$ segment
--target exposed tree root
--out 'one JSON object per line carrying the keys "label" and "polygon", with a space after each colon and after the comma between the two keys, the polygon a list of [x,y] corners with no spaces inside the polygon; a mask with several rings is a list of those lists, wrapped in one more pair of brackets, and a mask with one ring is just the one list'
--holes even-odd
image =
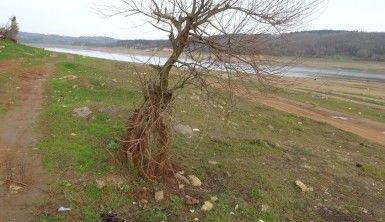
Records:
{"label": "exposed tree root", "polygon": [[170,151],[172,143],[171,139],[172,137],[170,115],[168,111],[168,107],[171,102],[172,96],[170,93],[161,93],[161,90],[157,87],[152,86],[147,89],[145,100],[141,107],[138,109],[128,118],[126,134],[119,147],[119,156],[122,156],[137,167],[141,175],[150,180],[158,180],[173,175],[174,167],[170,159]]}

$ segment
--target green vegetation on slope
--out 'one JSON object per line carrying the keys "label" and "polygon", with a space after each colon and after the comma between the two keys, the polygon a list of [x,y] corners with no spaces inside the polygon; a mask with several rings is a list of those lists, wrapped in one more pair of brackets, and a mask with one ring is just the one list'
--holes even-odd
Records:
{"label": "green vegetation on slope", "polygon": [[[323,124],[244,101],[239,101],[237,110],[233,114],[230,125],[226,125],[222,119],[223,110],[199,99],[201,95],[193,89],[188,89],[176,97],[176,121],[201,130],[191,138],[177,134],[174,143],[174,160],[185,169],[201,178],[204,184],[203,189],[192,190],[187,186],[185,192],[204,201],[215,195],[218,199],[212,211],[202,212],[199,206],[185,206],[183,191],[180,196],[171,192],[163,185],[144,181],[136,175],[136,171],[128,166],[123,169],[114,164],[110,155],[116,151],[116,142],[124,130],[125,117],[141,102],[140,92],[136,82],[133,65],[76,56],[59,56],[48,61],[56,63],[56,72],[48,86],[50,95],[41,115],[41,128],[44,134],[38,145],[41,152],[46,169],[60,175],[59,181],[51,186],[49,199],[37,203],[38,221],[99,221],[99,214],[111,211],[130,221],[163,221],[167,216],[167,221],[193,221],[195,217],[202,221],[337,221],[368,221],[379,220],[385,217],[383,210],[385,191],[385,160],[384,147],[368,142],[353,135]],[[140,197],[144,187],[151,191],[162,189],[166,191],[166,201],[154,202],[152,191],[149,196]],[[72,109],[88,106],[94,112],[89,119],[80,119],[72,116]],[[314,188],[314,192],[304,193],[294,184],[297,179]],[[71,207],[72,211],[65,214],[59,214],[54,210],[59,206]],[[106,186],[100,190],[96,183],[96,179],[105,181]],[[36,58],[36,62],[45,62],[48,58]],[[139,202],[144,197],[149,203]],[[137,65],[134,69],[147,69]],[[210,164],[209,161],[217,161],[217,165]],[[78,78],[69,78],[70,74]]]}

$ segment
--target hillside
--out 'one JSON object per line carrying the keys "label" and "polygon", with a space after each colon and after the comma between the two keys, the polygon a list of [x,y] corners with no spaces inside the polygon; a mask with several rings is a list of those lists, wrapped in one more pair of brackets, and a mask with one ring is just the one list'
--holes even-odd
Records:
{"label": "hillside", "polygon": [[[385,33],[378,33],[343,31],[322,30],[320,31],[309,31],[288,33],[279,36],[271,35],[267,37],[265,35],[263,39],[269,39],[269,51],[264,53],[273,55],[282,56],[326,57],[337,56],[347,56],[367,60],[377,60],[381,61],[385,60]],[[105,47],[118,47],[138,49],[161,48],[168,48],[170,45],[168,40],[122,40],[105,37],[74,37],[54,35],[47,35],[22,32],[19,36],[19,41],[28,44],[68,45],[81,45]],[[250,49],[259,44],[257,38],[249,35],[240,35],[238,39],[246,38]]]}
{"label": "hillside", "polygon": [[22,43],[29,44],[35,44],[58,45],[96,45],[105,45],[114,43],[118,41],[117,39],[112,39],[114,38],[96,36],[96,37],[89,36],[79,37],[75,37],[56,35],[48,35],[35,33],[21,32],[20,32],[18,36],[18,41]]}
{"label": "hillside", "polygon": [[[0,41],[0,138],[0,164],[0,178],[6,178],[10,172],[15,181],[29,186],[19,186],[18,191],[10,195],[6,185],[1,185],[0,221],[27,221],[32,218],[36,221],[99,221],[102,214],[111,211],[126,221],[152,222],[161,221],[323,221],[380,221],[384,218],[385,162],[384,146],[332,126],[331,122],[337,126],[345,126],[360,118],[360,131],[364,137],[369,131],[361,120],[377,119],[377,124],[384,124],[384,90],[381,84],[365,83],[329,82],[324,89],[329,93],[338,88],[340,92],[326,95],[313,91],[317,82],[311,81],[300,86],[302,91],[287,88],[282,93],[294,101],[289,101],[272,97],[265,98],[255,91],[248,91],[247,95],[237,94],[237,107],[232,114],[230,124],[225,123],[222,118],[227,112],[220,106],[206,102],[199,90],[188,87],[175,98],[176,114],[174,122],[200,129],[189,136],[176,131],[172,158],[188,174],[194,174],[202,180],[203,186],[199,188],[181,182],[182,186],[173,187],[146,181],[140,178],[137,171],[129,165],[120,165],[114,158],[127,116],[142,102],[138,80],[133,73],[137,70],[151,72],[150,67],[73,55],[60,54]],[[337,116],[349,117],[350,121],[332,118],[328,115],[322,119],[315,118],[320,107]],[[85,106],[92,111],[88,119],[73,115],[75,109]],[[213,201],[213,209],[207,212],[200,209],[205,201]],[[164,190],[164,200],[155,202],[154,191]],[[2,212],[12,212],[7,214],[20,220],[2,220]],[[59,206],[71,208],[69,212],[61,213],[56,211]],[[199,203],[189,204],[187,195],[197,199]],[[295,181],[302,181],[308,189],[299,188]],[[15,152],[9,152],[1,147],[15,147]],[[307,112],[297,113],[292,111],[306,108]],[[314,113],[308,119],[303,113]],[[309,107],[308,102],[319,105]]]}

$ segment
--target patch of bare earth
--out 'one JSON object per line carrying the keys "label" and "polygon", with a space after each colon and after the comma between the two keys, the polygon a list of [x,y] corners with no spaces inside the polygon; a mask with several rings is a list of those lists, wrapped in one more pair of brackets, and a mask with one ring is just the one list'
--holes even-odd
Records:
{"label": "patch of bare earth", "polygon": [[0,69],[11,72],[14,76],[20,88],[17,95],[15,103],[4,116],[0,117],[0,203],[0,221],[33,221],[34,215],[34,209],[33,204],[44,198],[44,190],[49,180],[46,172],[42,169],[40,156],[34,147],[35,142],[34,127],[40,110],[44,100],[44,86],[47,79],[53,71],[53,67],[49,65],[45,65],[31,68],[20,68],[15,61],[5,61],[0,63]]}
{"label": "patch of bare earth", "polygon": [[306,117],[321,122],[323,122],[342,130],[353,133],[363,138],[382,145],[385,145],[385,124],[363,118],[359,118],[343,113],[312,105],[290,100],[275,96],[269,96],[256,92],[248,90],[239,86],[236,91],[238,96],[244,97],[250,100],[276,109],[282,111],[300,116]]}

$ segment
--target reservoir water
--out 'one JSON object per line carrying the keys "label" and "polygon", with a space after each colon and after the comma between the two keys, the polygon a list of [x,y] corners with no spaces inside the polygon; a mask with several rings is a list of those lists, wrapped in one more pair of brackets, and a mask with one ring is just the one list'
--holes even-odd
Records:
{"label": "reservoir water", "polygon": [[[385,82],[385,73],[381,73],[369,72],[363,70],[347,69],[335,69],[317,68],[297,66],[290,66],[283,69],[282,68],[281,75],[285,76],[294,77],[328,78],[347,79],[351,80],[370,81]],[[160,64],[165,63],[167,59],[166,57],[158,56],[143,55],[133,54],[115,53],[81,49],[53,48],[45,48],[46,50],[56,52],[67,53],[98,58],[118,61],[140,63],[147,63],[156,65]]]}

